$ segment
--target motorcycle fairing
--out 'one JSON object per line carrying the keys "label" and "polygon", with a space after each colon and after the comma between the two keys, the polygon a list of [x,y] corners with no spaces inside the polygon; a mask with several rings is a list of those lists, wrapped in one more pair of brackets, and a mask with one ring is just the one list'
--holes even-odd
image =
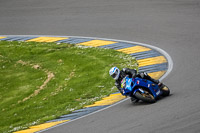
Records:
{"label": "motorcycle fairing", "polygon": [[145,88],[149,89],[149,90],[153,95],[155,98],[159,96],[161,92],[157,84],[153,83],[152,81],[140,78],[137,77],[132,79],[132,78],[125,77],[126,82],[126,86],[123,89],[123,94],[127,96],[129,95],[130,97],[131,93],[134,94],[138,91],[141,91],[139,92],[144,93],[142,89],[139,88],[142,87],[140,88]]}

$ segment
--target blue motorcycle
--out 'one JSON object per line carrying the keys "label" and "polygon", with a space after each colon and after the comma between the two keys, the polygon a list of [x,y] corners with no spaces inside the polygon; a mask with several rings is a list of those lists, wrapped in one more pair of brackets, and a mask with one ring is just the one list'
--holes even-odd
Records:
{"label": "blue motorcycle", "polygon": [[131,100],[133,101],[132,99],[136,99],[136,103],[137,102],[140,100],[144,102],[153,103],[155,103],[158,98],[162,96],[169,96],[170,92],[169,88],[165,85],[160,86],[160,87],[156,84],[149,80],[136,77],[137,78],[129,78],[127,75],[121,82],[121,86],[123,95],[131,97]]}

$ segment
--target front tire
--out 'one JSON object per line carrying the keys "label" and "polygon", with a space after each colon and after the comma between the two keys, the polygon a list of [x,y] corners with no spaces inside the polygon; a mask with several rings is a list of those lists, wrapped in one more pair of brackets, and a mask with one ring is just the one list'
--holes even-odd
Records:
{"label": "front tire", "polygon": [[163,96],[166,97],[164,96],[169,96],[170,92],[169,88],[165,85],[160,89],[163,93],[162,96]]}
{"label": "front tire", "polygon": [[142,100],[144,102],[151,103],[155,103],[156,101],[156,100],[150,93],[142,94],[138,92],[136,92],[135,95],[136,98]]}

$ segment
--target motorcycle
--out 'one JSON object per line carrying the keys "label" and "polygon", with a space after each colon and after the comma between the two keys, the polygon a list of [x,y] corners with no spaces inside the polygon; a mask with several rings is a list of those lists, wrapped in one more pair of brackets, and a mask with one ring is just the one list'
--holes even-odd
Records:
{"label": "motorcycle", "polygon": [[151,81],[146,79],[143,79],[138,77],[134,78],[129,78],[127,75],[121,82],[121,86],[123,95],[131,97],[132,102],[134,100],[132,99],[137,100],[133,102],[138,102],[140,100],[144,102],[151,103],[155,103],[161,96],[166,97],[164,96],[169,96],[170,92],[169,88],[165,85],[164,84],[160,86],[159,86]]}

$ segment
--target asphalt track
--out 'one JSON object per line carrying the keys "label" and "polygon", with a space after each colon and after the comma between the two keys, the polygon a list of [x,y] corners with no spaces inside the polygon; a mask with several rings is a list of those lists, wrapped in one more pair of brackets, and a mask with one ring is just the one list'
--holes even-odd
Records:
{"label": "asphalt track", "polygon": [[0,35],[18,35],[22,34],[27,35],[59,35],[82,36],[89,36],[105,38],[110,38],[140,42],[150,44],[161,48],[168,52],[173,59],[174,65],[172,72],[163,80],[171,89],[171,96],[161,100],[154,104],[140,104],[134,105],[128,100],[105,110],[52,129],[47,131],[49,133],[61,132],[74,133],[100,133],[104,132],[109,133],[119,133],[123,132],[128,133],[142,133],[147,132],[151,133],[160,132],[169,132],[195,133],[200,132],[200,90],[199,83],[200,79],[199,75],[200,58],[199,60],[200,52],[200,4],[199,0],[170,0],[166,1],[162,0],[79,0],[76,1],[72,0],[24,0],[16,1],[12,0],[6,1],[0,0]]}

